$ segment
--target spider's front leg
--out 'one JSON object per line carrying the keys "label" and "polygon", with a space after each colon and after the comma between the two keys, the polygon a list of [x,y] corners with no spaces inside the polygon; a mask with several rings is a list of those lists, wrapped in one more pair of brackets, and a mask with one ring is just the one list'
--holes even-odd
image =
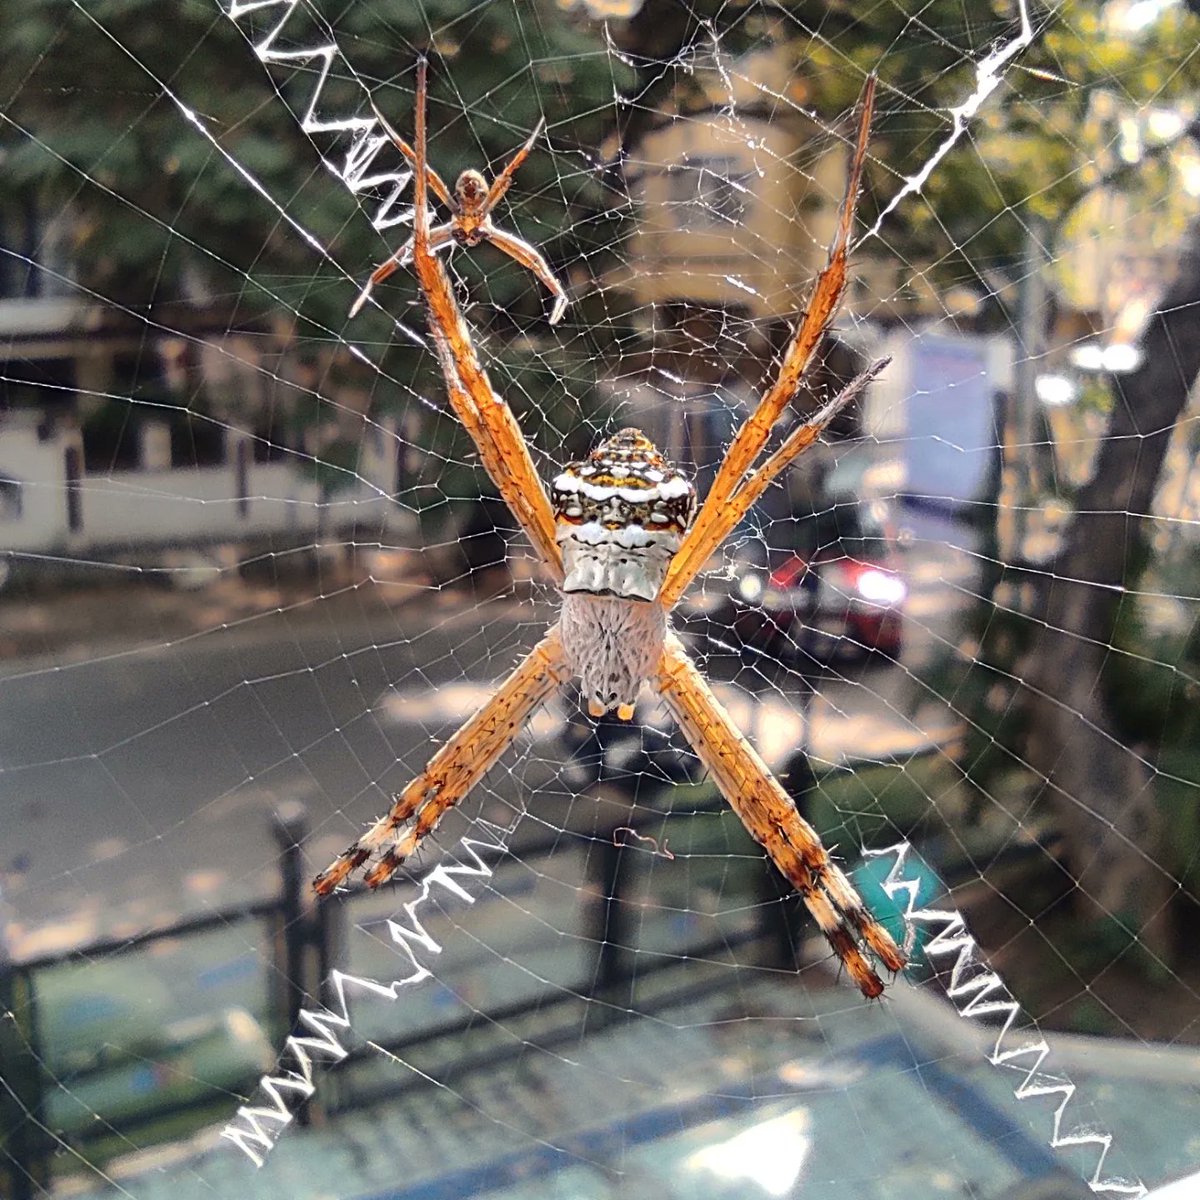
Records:
{"label": "spider's front leg", "polygon": [[467,324],[455,300],[445,267],[435,256],[427,211],[428,177],[426,117],[427,63],[421,58],[417,71],[414,222],[412,263],[429,309],[430,328],[451,403],[479,451],[481,462],[541,558],[557,580],[562,578],[562,557],[555,538],[555,523],[550,504],[512,411],[493,388],[473,346]]}
{"label": "spider's front leg", "polygon": [[[678,602],[688,584],[703,567],[708,558],[749,507],[758,493],[745,490],[749,474],[776,424],[799,387],[807,369],[840,304],[846,283],[850,239],[867,152],[876,85],[875,76],[868,77],[860,103],[860,118],[844,196],[826,267],[819,274],[805,313],[792,339],[773,384],[763,395],[753,413],[737,431],[700,510],[671,567],[660,600],[668,609]],[[825,410],[825,424],[849,398],[848,393],[867,381],[860,377]],[[790,452],[787,462],[815,439],[815,435]],[[823,427],[821,413],[816,414],[817,432]]]}
{"label": "spider's front leg", "polygon": [[814,444],[837,415],[855,401],[878,374],[891,363],[890,357],[877,361],[857,376],[837,395],[794,430],[777,449],[746,478],[720,508],[711,511],[704,529],[697,536],[694,526],[684,547],[690,554],[680,553],[672,562],[659,596],[659,603],[669,610],[677,603],[692,580],[771,484],[797,457]]}
{"label": "spider's front leg", "polygon": [[484,227],[484,234],[491,243],[514,260],[534,273],[556,300],[548,324],[555,325],[560,321],[566,310],[568,303],[567,295],[539,251],[522,239],[497,228],[489,220]]}
{"label": "spider's front leg", "polygon": [[658,669],[657,686],[693,748],[752,837],[766,849],[772,860],[800,895],[835,952],[863,994],[871,999],[881,994],[884,985],[862,951],[863,943],[891,972],[899,972],[907,960],[889,933],[876,921],[839,867],[833,863],[814,829],[801,816],[794,803],[737,728],[675,636],[669,634]]}
{"label": "spider's front leg", "polygon": [[569,675],[558,627],[554,626],[499,687],[489,701],[439,750],[422,773],[400,793],[393,797],[393,807],[313,881],[315,892],[325,897],[384,846],[392,843],[364,878],[369,887],[376,887],[386,881],[439,823],[444,814],[464,797],[508,748],[529,718]]}

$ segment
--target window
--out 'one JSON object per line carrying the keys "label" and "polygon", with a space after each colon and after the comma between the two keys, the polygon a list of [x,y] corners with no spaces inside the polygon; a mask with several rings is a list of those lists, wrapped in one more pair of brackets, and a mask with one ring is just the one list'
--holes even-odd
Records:
{"label": "window", "polygon": [[735,156],[717,155],[694,155],[669,169],[670,189],[669,193],[677,227],[686,230],[706,229],[723,224],[742,225],[748,213],[751,191],[749,185],[753,172],[739,170],[739,161]]}

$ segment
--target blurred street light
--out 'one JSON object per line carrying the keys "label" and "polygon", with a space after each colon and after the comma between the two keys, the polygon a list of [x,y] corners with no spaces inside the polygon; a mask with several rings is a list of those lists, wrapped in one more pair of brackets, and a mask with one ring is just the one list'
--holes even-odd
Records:
{"label": "blurred street light", "polygon": [[1115,374],[1131,373],[1141,365],[1142,355],[1138,346],[1126,343],[1115,343],[1106,345],[1096,342],[1088,342],[1078,346],[1071,352],[1071,361],[1078,369],[1086,371],[1103,371]]}
{"label": "blurred street light", "polygon": [[1038,399],[1043,405],[1050,407],[1061,407],[1071,404],[1078,396],[1078,387],[1074,380],[1067,376],[1056,374],[1046,374],[1037,376],[1035,386]]}

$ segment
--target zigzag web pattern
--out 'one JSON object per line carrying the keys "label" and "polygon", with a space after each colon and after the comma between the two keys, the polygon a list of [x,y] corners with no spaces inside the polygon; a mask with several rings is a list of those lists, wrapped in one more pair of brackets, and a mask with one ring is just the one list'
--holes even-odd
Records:
{"label": "zigzag web pattern", "polygon": [[[1044,1074],[1041,1068],[1052,1048],[1028,1017],[1023,1017],[1020,1006],[998,974],[988,967],[961,913],[953,908],[917,907],[923,880],[904,876],[912,846],[904,842],[885,849],[866,849],[863,853],[872,858],[896,857],[882,886],[889,897],[903,902],[903,915],[914,931],[921,926],[934,932],[923,951],[931,958],[953,957],[947,994],[963,1018],[1002,1020],[989,1059],[992,1065],[1024,1072],[1024,1077],[1013,1093],[1018,1100],[1056,1097],[1049,1143],[1056,1150],[1093,1146],[1100,1152],[1087,1185],[1098,1195],[1141,1197],[1149,1193],[1142,1181],[1105,1176],[1105,1163],[1113,1143],[1112,1133],[1075,1127],[1064,1130],[1067,1109],[1078,1088],[1060,1072]],[[1031,1066],[1018,1063],[1022,1058],[1032,1058]],[[1021,1028],[1012,1033],[1019,1021]]]}
{"label": "zigzag web pattern", "polygon": [[334,970],[326,985],[332,1000],[328,1008],[302,1008],[298,1024],[317,1036],[307,1037],[294,1033],[286,1040],[276,1072],[260,1078],[259,1088],[271,1100],[269,1105],[243,1105],[219,1135],[240,1149],[256,1167],[262,1167],[286,1127],[295,1119],[297,1108],[315,1092],[314,1055],[328,1065],[344,1060],[350,1050],[343,1041],[353,1034],[348,993],[358,992],[389,1000],[398,1000],[402,989],[414,987],[433,976],[427,959],[442,953],[443,947],[423,926],[419,912],[437,897],[436,888],[461,901],[474,905],[476,898],[458,880],[485,881],[494,873],[481,855],[505,853],[504,829],[480,821],[498,840],[486,842],[466,836],[459,843],[461,860],[439,863],[420,879],[417,896],[402,906],[409,924],[390,918],[386,923],[389,934],[411,972],[387,983]]}
{"label": "zigzag web pattern", "polygon": [[[0,206],[0,582],[0,1193],[203,1200],[231,1191],[415,1189],[431,1177],[462,1194],[540,1187],[551,1174],[632,1195],[661,1150],[696,1193],[901,1194],[913,1166],[942,1161],[963,1194],[989,1196],[1065,1163],[1100,1197],[1146,1196],[1152,1161],[1109,1078],[1178,1082],[1188,1069],[1195,977],[1066,844],[1068,817],[1141,853],[1146,879],[1191,896],[1197,874],[1185,819],[1170,850],[1146,841],[1083,783],[1064,785],[1005,724],[1034,692],[1129,764],[1149,815],[1197,795],[1184,749],[1118,735],[1079,698],[1061,702],[1025,659],[991,654],[1017,623],[1163,678],[1174,704],[1197,684],[1193,641],[1136,641],[1196,611],[1195,579],[1187,571],[1106,585],[1131,621],[1097,640],[1043,617],[1023,592],[1094,586],[1053,554],[1097,451],[1141,446],[1139,469],[1173,419],[1107,436],[1112,381],[1095,373],[1076,410],[1060,400],[1074,346],[1041,344],[1067,304],[1079,246],[1108,291],[1143,246],[1157,269],[1180,256],[1175,200],[1131,185],[1152,167],[1194,200],[1194,51],[1102,45],[1079,3],[980,10],[935,0],[872,9],[686,0],[430,0],[332,9],[309,0],[224,0],[166,10],[52,0],[11,22],[22,69],[0,96],[0,154],[15,203]],[[853,102],[869,74],[880,81],[845,298],[797,410],[875,360],[891,360],[861,405],[736,528],[671,618],[710,686],[883,922],[902,912],[914,961],[869,1005],[855,991],[650,688],[630,724],[593,724],[565,685],[386,889],[314,900],[312,878],[407,784],[554,618],[560,599],[493,498],[478,457],[447,402],[415,278],[403,270],[353,317],[350,298],[412,220],[411,171],[368,103],[373,95],[411,138],[412,62],[430,57],[430,164],[491,173],[539,129],[495,221],[541,251],[572,298],[566,321],[549,328],[541,283],[491,247],[445,244],[452,287],[489,378],[512,407],[543,481],[624,426],[642,427],[705,493],[736,427],[764,390],[821,268],[842,192]],[[1090,510],[1145,528],[1155,556],[1199,528],[1192,411],[1182,408],[1164,495]],[[1169,982],[1176,1005],[1131,1019],[1124,969],[1139,954]],[[1122,928],[1129,951],[1077,946],[1076,899]],[[96,603],[24,581],[40,569],[115,581]],[[321,1177],[343,1147],[388,1159],[371,1184]],[[159,1096],[151,1124],[108,1105],[114,1078]],[[849,515],[889,547],[863,576],[843,520]],[[1171,23],[1182,3],[1112,1],[1103,12]],[[854,621],[888,604],[903,610],[894,646]],[[961,1080],[925,1050],[971,1042]],[[1092,349],[1119,324],[1079,303]],[[207,1047],[237,1031],[239,1060],[210,1067]],[[920,859],[936,863],[953,899],[929,899]],[[1054,487],[1014,486],[1025,451]],[[131,521],[95,542],[96,516],[123,507]],[[42,519],[58,521],[52,540],[20,541]],[[973,775],[977,756],[1005,759],[997,776]],[[1170,326],[1177,376],[1192,349]],[[878,1120],[903,1097],[912,1124]],[[741,627],[752,609],[774,629]],[[825,659],[809,634],[838,641]]]}
{"label": "zigzag web pattern", "polygon": [[322,153],[323,165],[356,196],[386,191],[371,217],[373,227],[379,231],[411,221],[411,209],[401,208],[400,197],[412,178],[407,167],[370,173],[382,149],[397,153],[375,116],[320,116],[322,94],[335,61],[341,63],[348,75],[355,78],[334,40],[297,49],[282,49],[281,43],[293,36],[301,15],[309,13],[305,0],[232,0],[223,11],[236,24],[256,14],[276,18],[266,33],[250,37],[253,52],[265,66],[316,67],[316,77],[299,125],[306,134],[349,134],[350,142],[340,163]]}

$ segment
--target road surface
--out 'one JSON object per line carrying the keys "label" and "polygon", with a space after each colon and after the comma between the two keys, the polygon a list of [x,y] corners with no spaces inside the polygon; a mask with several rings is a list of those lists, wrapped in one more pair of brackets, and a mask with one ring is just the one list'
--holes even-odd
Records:
{"label": "road surface", "polygon": [[[309,856],[314,871],[362,827],[427,759],[435,739],[446,736],[480,701],[553,615],[551,606],[508,597],[478,605],[457,593],[433,592],[393,613],[355,620],[353,608],[343,605],[335,622],[319,602],[301,615],[268,615],[189,638],[157,640],[135,650],[98,641],[74,663],[9,662],[0,684],[0,811],[5,817],[0,853],[0,920],[9,953],[19,957],[79,945],[100,936],[123,936],[210,908],[266,895],[277,887],[270,815],[282,800],[301,801],[311,817]],[[805,742],[820,761],[883,759],[953,736],[955,714],[916,677],[935,649],[954,638],[955,613],[968,601],[975,564],[970,553],[949,548],[946,530],[925,529],[910,552],[905,661],[845,679],[832,672],[819,680],[808,727],[802,711],[803,681],[786,677],[766,686],[760,673],[716,658],[708,663],[718,691],[769,762],[776,765]],[[500,767],[469,807],[506,821],[532,792],[543,820],[565,824],[580,818],[580,805],[556,770],[564,752],[558,738],[571,712],[564,701],[535,718],[513,774]],[[667,725],[649,697],[639,707],[638,719]],[[447,827],[443,844],[459,835]]]}

